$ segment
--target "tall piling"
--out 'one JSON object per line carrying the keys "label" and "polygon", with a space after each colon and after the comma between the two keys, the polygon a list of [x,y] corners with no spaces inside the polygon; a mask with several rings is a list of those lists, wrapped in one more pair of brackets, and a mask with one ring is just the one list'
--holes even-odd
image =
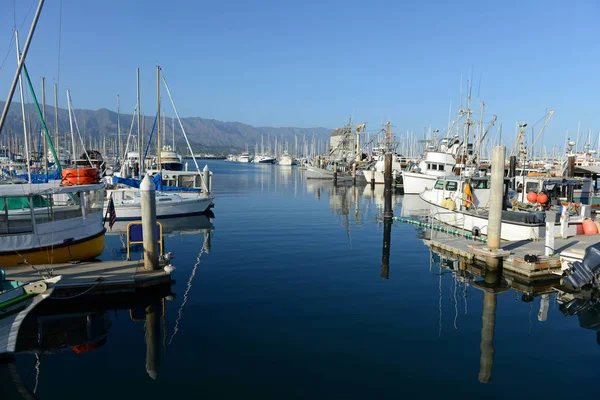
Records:
{"label": "tall piling", "polygon": [[511,180],[511,187],[514,191],[516,188],[516,181],[515,177],[516,177],[517,157],[515,156],[510,156],[509,161],[509,173],[508,175]]}
{"label": "tall piling", "polygon": [[371,169],[371,177],[370,182],[371,186],[371,190],[374,190],[375,188],[375,169],[373,166]]}
{"label": "tall piling", "polygon": [[500,249],[501,237],[501,223],[503,200],[503,194],[504,172],[506,148],[503,146],[494,146],[492,152],[492,164],[491,187],[489,213],[487,236],[487,244],[490,250],[494,251]]}
{"label": "tall piling", "polygon": [[338,174],[337,163],[334,163],[333,168],[333,182],[334,186],[337,186]]}
{"label": "tall piling", "polygon": [[155,184],[148,174],[146,175],[140,185],[141,210],[142,220],[143,243],[144,253],[144,268],[147,270],[155,270],[159,269],[158,254],[158,246],[156,234],[156,207]]}
{"label": "tall piling", "polygon": [[353,163],[352,168],[352,180],[354,187],[356,184],[356,163]]}
{"label": "tall piling", "polygon": [[203,180],[202,184],[204,191],[208,194],[209,194],[211,190],[210,183],[210,172],[207,164],[203,169]]}

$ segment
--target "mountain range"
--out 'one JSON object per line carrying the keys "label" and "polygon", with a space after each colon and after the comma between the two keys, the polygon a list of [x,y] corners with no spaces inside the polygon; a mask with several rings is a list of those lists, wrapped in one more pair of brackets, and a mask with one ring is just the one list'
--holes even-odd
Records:
{"label": "mountain range", "polygon": [[[328,139],[332,129],[320,127],[310,128],[280,127],[256,127],[239,122],[227,122],[197,117],[188,117],[180,119],[195,153],[202,152],[228,153],[238,151],[248,146],[251,152],[257,142],[259,146],[263,137],[265,144],[270,139],[272,144],[276,136],[280,144],[282,139],[288,142],[290,149],[297,137],[300,144],[304,136],[308,141],[313,139]],[[97,110],[74,110],[76,121],[85,143],[95,143],[101,138],[114,141],[117,130],[117,113],[104,108]],[[20,103],[12,102],[0,140],[6,131],[21,142],[23,129]],[[138,132],[135,122],[132,126],[133,114],[120,114],[121,130],[121,142],[124,144],[131,128],[134,135]],[[26,112],[28,123],[32,132],[41,131],[41,124],[33,104],[26,104]],[[59,108],[58,114],[59,118],[58,125],[62,144],[64,134],[70,131],[68,110]],[[49,132],[54,138],[55,124],[55,107],[46,106],[46,121]],[[175,138],[177,148],[187,147],[179,124],[175,120]],[[143,118],[144,136],[147,139],[156,116],[147,116]],[[172,140],[172,121],[169,117],[166,122],[166,133],[162,132],[164,143],[170,144]],[[0,101],[0,109],[4,108],[4,102]],[[77,129],[73,121],[75,133]]]}

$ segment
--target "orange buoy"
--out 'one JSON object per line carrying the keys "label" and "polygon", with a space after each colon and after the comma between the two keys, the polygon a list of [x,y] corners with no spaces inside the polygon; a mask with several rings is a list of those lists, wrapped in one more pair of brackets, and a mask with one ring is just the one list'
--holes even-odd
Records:
{"label": "orange buoy", "polygon": [[536,203],[538,200],[538,195],[534,192],[529,192],[527,195],[527,200],[531,203]]}
{"label": "orange buoy", "polygon": [[98,183],[98,172],[96,168],[71,168],[67,169],[62,169],[62,184],[66,186],[77,185],[82,185],[93,184]]}
{"label": "orange buoy", "polygon": [[576,224],[576,235],[584,235],[585,233],[584,229],[582,224]]}
{"label": "orange buoy", "polygon": [[585,219],[582,224],[585,235],[598,234],[598,228],[596,224],[590,219]]}
{"label": "orange buoy", "polygon": [[537,202],[541,204],[544,204],[548,202],[548,197],[545,193],[541,193],[537,195]]}

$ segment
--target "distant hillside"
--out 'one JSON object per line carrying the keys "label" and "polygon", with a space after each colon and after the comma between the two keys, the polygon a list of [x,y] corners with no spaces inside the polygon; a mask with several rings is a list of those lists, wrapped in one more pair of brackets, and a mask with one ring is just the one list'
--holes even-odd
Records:
{"label": "distant hillside", "polygon": [[[266,143],[270,134],[272,143],[275,137],[279,140],[288,141],[292,145],[297,134],[299,144],[305,134],[308,139],[314,137],[318,139],[328,138],[332,130],[320,127],[315,128],[273,127],[255,127],[238,122],[226,122],[198,117],[182,118],[182,123],[195,152],[217,152],[226,153],[243,149],[248,145],[251,151],[256,143],[260,143],[262,134]],[[106,109],[94,110],[75,110],[79,131],[87,136],[84,142],[88,143],[90,136],[94,142],[102,137],[115,138],[117,129],[117,113]],[[12,102],[3,132],[11,132],[19,134],[23,131],[20,104]],[[59,129],[61,139],[64,133],[70,132],[68,113],[67,109],[59,109]],[[131,126],[133,114],[121,114],[121,137],[124,144]],[[26,109],[32,130],[39,131],[41,126],[33,104],[27,104]],[[55,121],[54,107],[46,105],[46,120],[49,130],[53,136]],[[185,141],[176,120],[175,134],[177,147],[181,149],[185,147]],[[144,117],[145,137],[150,133],[155,116]],[[166,128],[166,143],[171,143],[172,139],[171,119],[167,119]],[[0,109],[4,106],[4,102],[0,100]],[[134,124],[133,133],[138,131]]]}

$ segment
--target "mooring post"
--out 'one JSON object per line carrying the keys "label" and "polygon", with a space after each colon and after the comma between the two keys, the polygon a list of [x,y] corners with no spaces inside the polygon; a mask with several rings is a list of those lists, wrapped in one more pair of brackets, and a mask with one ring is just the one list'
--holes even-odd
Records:
{"label": "mooring post", "polygon": [[337,163],[334,163],[333,168],[333,183],[335,187],[337,184],[337,178],[338,172],[337,167]]}
{"label": "mooring post", "polygon": [[569,219],[568,210],[568,206],[561,206],[561,216],[560,220],[561,224],[560,229],[561,237],[564,238],[568,238],[568,223]]}
{"label": "mooring post", "polygon": [[158,255],[158,246],[156,234],[156,208],[155,185],[149,175],[146,175],[140,185],[141,212],[142,218],[143,247],[144,249],[144,268],[147,270],[156,270],[159,268]]}
{"label": "mooring post", "polygon": [[371,190],[374,190],[375,188],[375,169],[373,166],[371,169],[371,181],[370,179],[371,186]]}
{"label": "mooring post", "polygon": [[492,152],[492,166],[491,187],[489,213],[487,237],[487,244],[489,249],[493,251],[500,249],[501,237],[501,224],[502,210],[503,194],[504,172],[506,148],[503,146],[494,146]]}
{"label": "mooring post", "polygon": [[514,191],[516,188],[516,175],[517,157],[515,156],[510,156],[509,161],[509,177],[511,180],[511,187]]}
{"label": "mooring post", "polygon": [[546,221],[545,244],[545,256],[554,256],[555,238],[555,231],[556,211],[546,211]]}
{"label": "mooring post", "polygon": [[208,194],[209,194],[211,189],[210,186],[210,172],[207,164],[205,166],[203,169],[203,185],[204,191]]}
{"label": "mooring post", "polygon": [[355,187],[356,183],[356,163],[353,163],[352,168],[352,176],[353,184]]}

